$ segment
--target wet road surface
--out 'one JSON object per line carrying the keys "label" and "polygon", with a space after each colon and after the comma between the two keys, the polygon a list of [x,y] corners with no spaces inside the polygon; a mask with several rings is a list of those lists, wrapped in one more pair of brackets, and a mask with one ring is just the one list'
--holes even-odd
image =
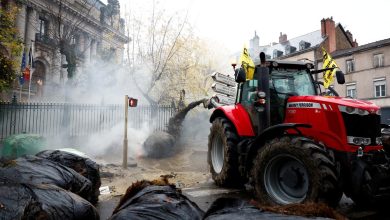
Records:
{"label": "wet road surface", "polygon": [[[201,186],[192,188],[186,188],[182,189],[183,194],[187,196],[190,200],[194,202],[205,212],[215,200],[222,197],[237,198],[248,200],[252,199],[250,192],[244,190],[236,189],[231,189],[221,188],[216,186],[212,183],[208,183]],[[363,220],[369,220],[373,219],[384,220],[390,219],[390,215],[383,213],[379,213],[375,211],[371,210],[360,210],[354,207],[353,203],[349,198],[343,197],[337,210],[341,213],[346,216],[350,219]],[[112,199],[104,201],[99,203],[98,208],[102,220],[107,219],[111,216],[112,212],[119,201],[121,197],[113,197]]]}
{"label": "wet road surface", "polygon": [[[183,194],[198,205],[202,210],[206,211],[215,200],[222,197],[230,197],[248,200],[252,199],[253,191],[242,189],[234,189],[222,188],[215,185],[207,171],[207,152],[197,150],[186,154],[182,157],[174,158],[170,160],[154,160],[142,161],[138,164],[143,168],[138,167],[143,173],[138,178],[146,177],[148,172],[156,172],[156,170],[165,169],[165,173],[169,173],[172,170],[176,172],[180,175],[180,171],[188,171],[190,175],[195,174],[200,177],[204,177],[204,180],[194,181],[188,188],[186,185],[185,180],[177,181],[179,180],[172,179],[178,187],[182,188]],[[352,201],[348,197],[343,196],[336,210],[351,219],[365,220],[366,219],[380,219],[378,220],[390,219],[390,215],[383,212],[379,213],[373,210],[365,210],[355,207]],[[113,196],[108,199],[104,199],[100,201],[97,207],[102,220],[107,219],[112,215],[112,212],[120,199],[120,195],[116,196]],[[144,168],[148,166],[154,168],[152,169]]]}

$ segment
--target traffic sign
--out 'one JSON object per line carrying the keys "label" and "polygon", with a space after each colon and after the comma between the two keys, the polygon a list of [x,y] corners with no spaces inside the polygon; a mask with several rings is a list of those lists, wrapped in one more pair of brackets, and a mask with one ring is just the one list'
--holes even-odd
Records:
{"label": "traffic sign", "polygon": [[215,95],[218,99],[220,104],[229,105],[233,105],[235,102],[235,98],[230,96],[227,96],[222,94],[216,93],[216,95]]}
{"label": "traffic sign", "polygon": [[216,92],[224,94],[228,96],[235,96],[236,94],[236,88],[234,87],[228,86],[224,84],[216,82],[212,84],[212,89]]}
{"label": "traffic sign", "polygon": [[213,74],[211,75],[213,79],[217,82],[219,82],[230,86],[234,86],[234,87],[238,84],[235,81],[235,79],[226,75],[222,74],[218,72],[213,72],[215,73],[211,73]]}

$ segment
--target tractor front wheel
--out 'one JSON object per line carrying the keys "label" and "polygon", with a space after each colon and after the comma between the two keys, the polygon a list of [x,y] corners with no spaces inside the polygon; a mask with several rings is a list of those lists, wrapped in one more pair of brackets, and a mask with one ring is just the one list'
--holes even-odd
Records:
{"label": "tractor front wheel", "polygon": [[219,117],[214,120],[210,129],[208,148],[208,162],[213,179],[217,185],[222,186],[240,186],[242,181],[238,169],[238,155],[237,150],[238,136],[236,132],[234,127],[231,122],[224,118]]}
{"label": "tractor front wheel", "polygon": [[260,201],[266,204],[277,204],[281,205],[295,203],[300,203],[308,201],[323,202],[332,205],[336,205],[342,196],[342,192],[339,186],[336,169],[331,157],[319,146],[315,142],[302,138],[283,137],[274,139],[267,143],[264,147],[260,149],[254,163],[253,174],[255,186],[254,186],[256,194]]}

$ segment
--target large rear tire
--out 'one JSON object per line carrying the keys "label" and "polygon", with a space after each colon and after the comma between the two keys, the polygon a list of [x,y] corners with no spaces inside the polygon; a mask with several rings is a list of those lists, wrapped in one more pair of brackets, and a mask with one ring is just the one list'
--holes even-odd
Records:
{"label": "large rear tire", "polygon": [[224,118],[219,117],[214,120],[210,129],[209,139],[208,144],[208,162],[213,179],[217,185],[222,186],[238,186],[242,184],[242,180],[239,173],[238,168],[238,161],[237,144],[239,139],[234,127],[231,122]]}
{"label": "large rear tire", "polygon": [[321,201],[333,206],[337,205],[342,195],[342,191],[339,186],[338,181],[338,177],[335,166],[327,152],[314,142],[303,138],[283,137],[274,139],[267,143],[264,147],[260,149],[254,163],[253,172],[256,196],[263,203],[272,205],[277,204],[281,205],[295,203],[300,203],[312,201],[316,202]]}

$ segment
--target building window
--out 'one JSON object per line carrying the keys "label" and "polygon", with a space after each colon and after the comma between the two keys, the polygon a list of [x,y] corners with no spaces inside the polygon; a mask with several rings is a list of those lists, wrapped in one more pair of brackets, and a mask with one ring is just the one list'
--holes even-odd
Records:
{"label": "building window", "polygon": [[70,38],[70,43],[71,45],[75,45],[76,43],[76,36],[74,35],[73,34]]}
{"label": "building window", "polygon": [[349,73],[355,71],[354,64],[354,60],[352,59],[348,60],[346,60],[346,73]]}
{"label": "building window", "polygon": [[296,47],[290,45],[286,45],[285,49],[285,53],[286,55],[289,54],[296,52]]}
{"label": "building window", "polygon": [[273,52],[273,58],[279,58],[277,57],[283,56],[283,52],[275,49]]}
{"label": "building window", "polygon": [[310,48],[311,44],[312,43],[307,42],[302,40],[302,41],[299,42],[299,50],[303,50],[309,48]]}
{"label": "building window", "polygon": [[42,37],[46,35],[47,33],[47,21],[45,19],[41,18],[39,18],[39,33],[40,37]]}
{"label": "building window", "polygon": [[374,68],[383,67],[384,65],[384,55],[382,54],[375,54],[373,58],[375,59],[373,59],[374,63],[373,64]]}
{"label": "building window", "polygon": [[374,96],[377,97],[385,97],[386,95],[386,80],[385,78],[381,78],[379,79],[375,79],[374,82]]}
{"label": "building window", "polygon": [[355,98],[357,97],[356,95],[357,93],[356,88],[356,84],[350,84],[346,85],[346,96],[351,98]]}

